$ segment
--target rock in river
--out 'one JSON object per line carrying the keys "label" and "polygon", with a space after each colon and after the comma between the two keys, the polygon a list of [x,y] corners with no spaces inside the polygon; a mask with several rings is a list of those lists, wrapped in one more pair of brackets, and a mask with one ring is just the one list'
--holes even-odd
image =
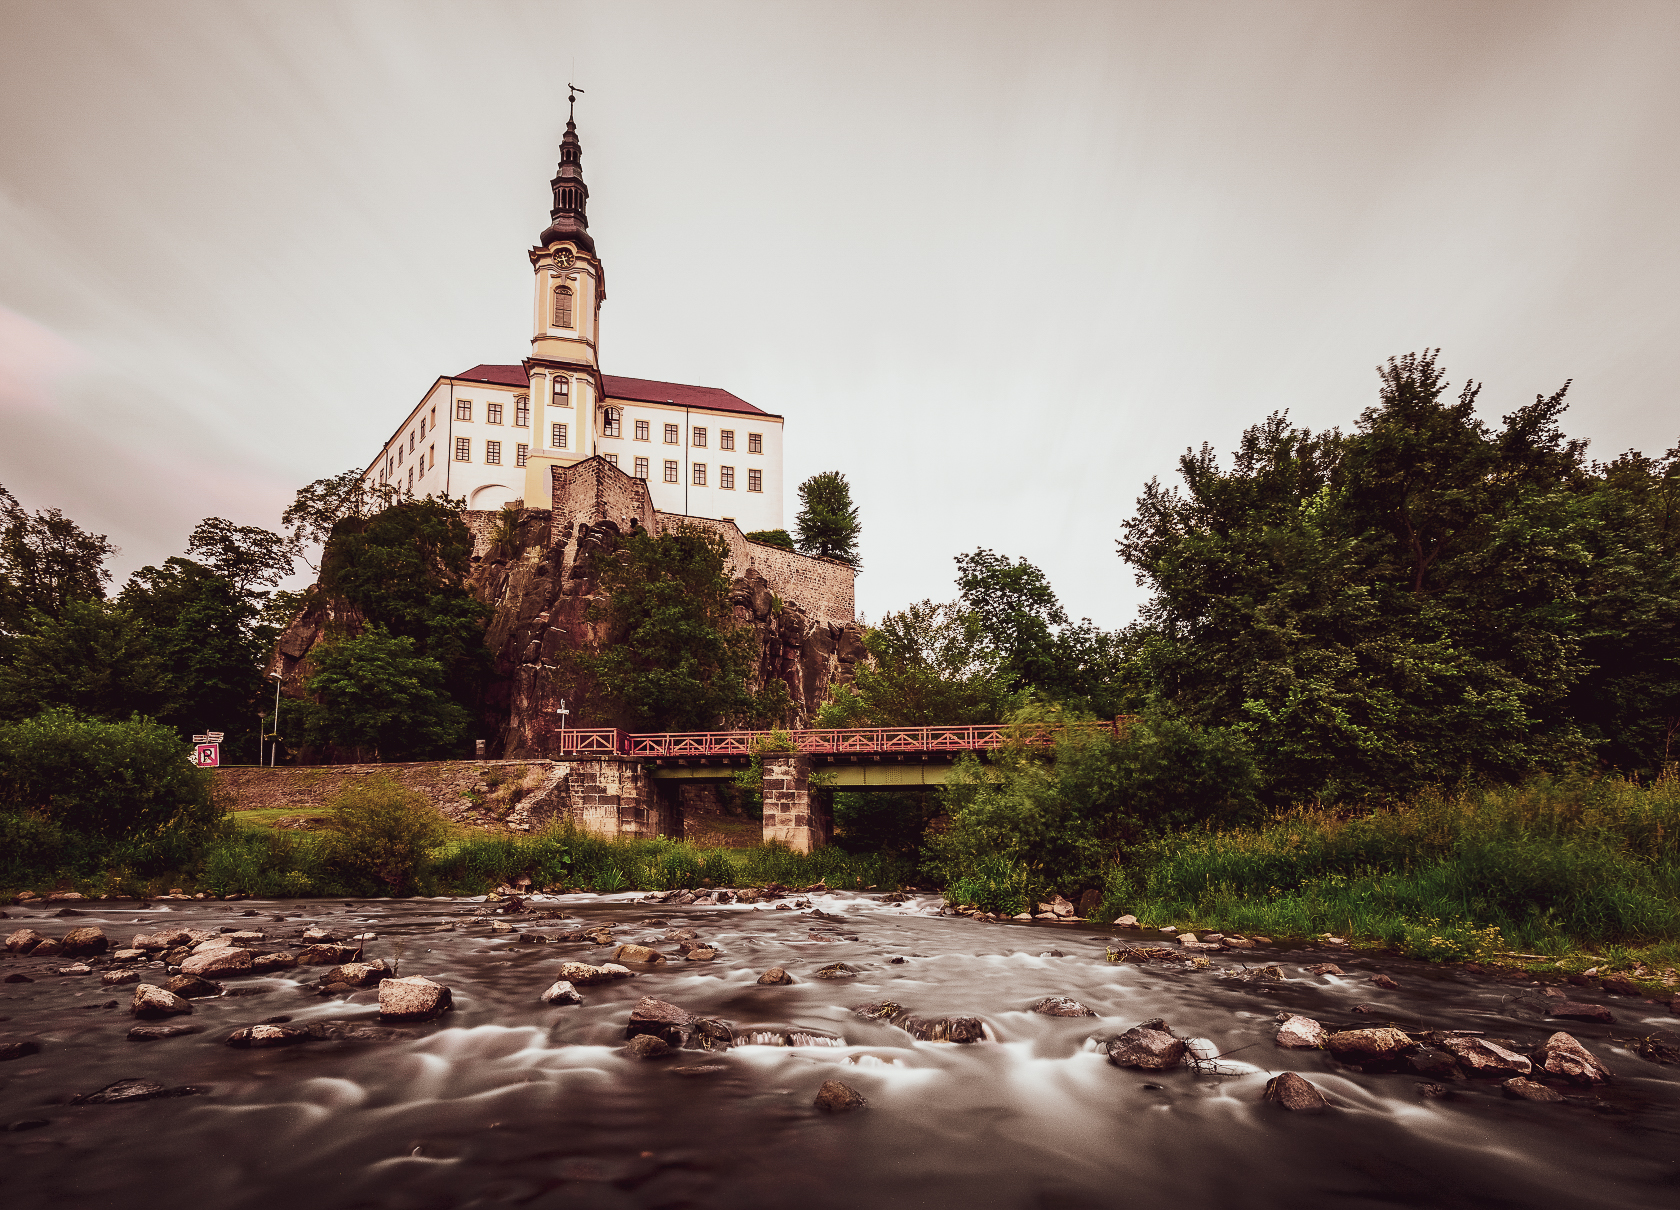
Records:
{"label": "rock in river", "polygon": [[1411,1037],[1399,1029],[1386,1027],[1333,1032],[1325,1040],[1325,1047],[1340,1061],[1356,1064],[1379,1063],[1397,1063],[1406,1052],[1416,1045]]}
{"label": "rock in river", "polygon": [[320,977],[320,984],[342,983],[352,987],[367,987],[376,985],[389,974],[383,961],[371,963],[348,963],[330,969]]}
{"label": "rock in river", "polygon": [[673,1050],[664,1039],[654,1034],[640,1034],[630,1039],[623,1052],[632,1059],[643,1060],[668,1057]]}
{"label": "rock in river", "polygon": [[6,938],[5,947],[8,952],[17,953],[28,953],[48,939],[31,928],[23,928],[12,933]]}
{"label": "rock in river", "polygon": [[234,974],[249,972],[252,966],[252,955],[247,949],[233,946],[224,946],[193,954],[181,963],[181,972],[186,975]]}
{"label": "rock in river", "polygon": [[129,1079],[116,1082],[94,1093],[75,1096],[70,1099],[70,1104],[111,1104],[130,1103],[154,1099],[201,1094],[207,1089],[189,1085],[169,1088],[152,1082],[135,1079]]}
{"label": "rock in river", "polygon": [[827,1113],[842,1113],[861,1109],[867,1106],[867,1100],[853,1088],[839,1081],[830,1080],[823,1083],[814,1101],[815,1107]]}
{"label": "rock in river", "polygon": [[1554,1089],[1518,1076],[1503,1081],[1501,1086],[1506,1096],[1541,1103],[1563,1102],[1564,1096]]}
{"label": "rock in river", "polygon": [[261,1048],[294,1044],[314,1040],[307,1028],[284,1025],[260,1024],[243,1028],[232,1033],[226,1040],[226,1045],[237,1048]]}
{"label": "rock in river", "polygon": [[1488,1078],[1505,1078],[1515,1075],[1527,1076],[1533,1070],[1530,1060],[1489,1039],[1458,1035],[1449,1035],[1440,1039],[1439,1046],[1453,1055],[1470,1076]]}
{"label": "rock in river", "polygon": [[155,1041],[202,1032],[203,1026],[184,1024],[175,1025],[147,1026],[134,1026],[127,1032],[127,1039],[131,1041]]}
{"label": "rock in river", "polygon": [[450,1008],[452,1004],[451,990],[422,976],[412,976],[404,978],[384,979],[379,983],[379,1008],[381,1018],[385,1020],[415,1021],[428,1019]]}
{"label": "rock in river", "polygon": [[1293,1072],[1286,1072],[1268,1081],[1265,1087],[1264,1100],[1278,1104],[1285,1109],[1298,1112],[1320,1113],[1328,1106],[1321,1092],[1310,1082]]}
{"label": "rock in river", "polygon": [[874,1002],[853,1007],[853,1012],[864,1019],[884,1021],[906,1031],[919,1040],[936,1042],[969,1043],[986,1041],[985,1024],[976,1016],[953,1016],[930,1018],[917,1017],[901,1006],[892,1002]]}
{"label": "rock in river", "polygon": [[220,984],[195,975],[181,974],[171,978],[164,989],[186,999],[198,999],[218,997],[225,991]]}
{"label": "rock in river", "polygon": [[71,956],[84,956],[103,953],[109,948],[109,941],[101,929],[97,927],[84,927],[70,930],[62,940],[64,954]]}
{"label": "rock in river", "polygon": [[1095,1012],[1078,1001],[1062,996],[1051,996],[1034,1003],[1028,1010],[1039,1014],[1060,1017],[1097,1017]]}
{"label": "rock in river", "polygon": [[782,967],[773,967],[762,974],[756,982],[762,985],[791,985],[794,981]]}
{"label": "rock in river", "polygon": [[31,1055],[39,1053],[42,1049],[39,1042],[32,1040],[25,1040],[0,1043],[0,1062],[16,1060]]}
{"label": "rock in river", "polygon": [[613,962],[598,967],[578,962],[566,962],[561,964],[558,973],[558,979],[580,986],[604,983],[618,978],[629,977],[633,972]]}
{"label": "rock in river", "polygon": [[1109,1062],[1117,1066],[1151,1070],[1168,1070],[1182,1061],[1187,1049],[1185,1041],[1174,1036],[1164,1020],[1156,1018],[1140,1024],[1109,1040],[1106,1046]]}
{"label": "rock in river", "polygon": [[1592,1084],[1610,1079],[1610,1071],[1570,1034],[1561,1031],[1553,1034],[1530,1053],[1530,1061],[1545,1074],[1580,1084]]}
{"label": "rock in river", "polygon": [[854,978],[859,972],[858,968],[842,963],[836,963],[821,968],[814,973],[815,978],[825,980],[836,980]]}
{"label": "rock in river", "polygon": [[1545,1015],[1550,1017],[1608,1024],[1616,1020],[1607,1006],[1562,1000],[1551,1000],[1547,1002]]}
{"label": "rock in river", "polygon": [[558,980],[541,994],[541,1002],[550,1005],[577,1005],[582,1003],[581,995],[570,982],[563,980]]}
{"label": "rock in river", "polygon": [[192,1005],[185,999],[166,989],[143,983],[136,987],[130,1010],[133,1016],[145,1019],[158,1018],[181,1014],[192,1014]]}
{"label": "rock in river", "polygon": [[648,946],[633,944],[619,945],[614,954],[614,962],[630,962],[652,965],[666,963],[666,956]]}
{"label": "rock in river", "polygon": [[1275,1039],[1276,1045],[1283,1048],[1302,1049],[1316,1049],[1322,1047],[1329,1035],[1324,1026],[1315,1020],[1296,1014],[1281,1013],[1277,1015],[1280,1023]]}

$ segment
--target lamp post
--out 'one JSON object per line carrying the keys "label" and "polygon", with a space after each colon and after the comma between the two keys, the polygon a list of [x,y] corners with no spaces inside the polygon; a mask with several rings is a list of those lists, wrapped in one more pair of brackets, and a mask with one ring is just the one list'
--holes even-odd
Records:
{"label": "lamp post", "polygon": [[270,768],[274,767],[277,755],[278,741],[278,714],[282,681],[281,674],[271,672],[270,677],[276,681],[276,692],[274,710],[273,733],[271,738],[270,759]]}
{"label": "lamp post", "polygon": [[568,717],[571,712],[567,707],[566,701],[562,697],[560,705],[556,711],[560,718],[560,745],[561,751],[566,751],[565,731]]}

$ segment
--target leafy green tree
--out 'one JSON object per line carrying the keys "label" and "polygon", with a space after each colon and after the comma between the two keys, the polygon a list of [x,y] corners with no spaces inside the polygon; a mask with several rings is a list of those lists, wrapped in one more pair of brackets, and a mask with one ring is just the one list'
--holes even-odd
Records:
{"label": "leafy green tree", "polygon": [[290,551],[299,555],[313,546],[325,547],[342,523],[364,521],[391,505],[397,497],[393,489],[371,485],[365,481],[362,469],[352,468],[336,475],[314,481],[297,491],[293,503],[282,512],[282,525],[288,531],[286,539]]}
{"label": "leafy green tree", "polygon": [[449,829],[444,819],[421,795],[386,775],[352,780],[329,804],[332,810],[324,837],[330,864],[354,878],[371,879],[390,895],[401,895],[413,890],[432,853],[449,839]]}
{"label": "leafy green tree", "polygon": [[305,684],[309,700],[291,703],[282,711],[298,718],[303,741],[314,749],[353,753],[357,759],[384,761],[459,755],[465,743],[470,715],[449,697],[442,665],[435,659],[418,654],[415,641],[370,624],[360,635],[321,643],[310,654],[314,671]]}
{"label": "leafy green tree", "polygon": [[833,471],[816,474],[801,483],[798,489],[801,506],[796,518],[797,546],[800,553],[840,560],[856,568],[861,567],[858,549],[861,526],[858,509],[852,499],[848,482],[842,472]]}
{"label": "leafy green tree", "polygon": [[213,517],[202,520],[190,535],[188,553],[230,584],[242,595],[256,595],[259,586],[274,587],[294,572],[295,547],[292,541],[268,530],[252,526],[237,526],[225,519]]}
{"label": "leafy green tree", "polygon": [[95,598],[65,601],[54,616],[32,611],[26,631],[10,636],[8,657],[0,662],[0,718],[21,720],[49,707],[68,708],[80,714],[113,722],[135,714],[154,714],[165,707],[169,694],[164,668],[156,656],[144,621],[125,605]]}
{"label": "leafy green tree", "polygon": [[10,492],[0,485],[0,638],[29,626],[31,612],[56,619],[70,603],[102,599],[111,575],[104,562],[118,550],[102,535],[90,534],[56,508],[27,513]]}
{"label": "leafy green tree", "polygon": [[797,549],[793,538],[786,529],[774,529],[749,532],[745,535],[748,540],[779,547],[793,553]]}
{"label": "leafy green tree", "polygon": [[979,615],[955,603],[939,604],[926,600],[884,616],[880,624],[867,630],[862,641],[871,659],[858,665],[853,686],[837,685],[832,700],[821,709],[815,723],[821,727],[904,726],[1000,722],[1009,704],[1008,674],[998,667],[995,650],[985,642]]}
{"label": "leafy green tree", "polygon": [[600,646],[575,653],[576,669],[599,686],[612,717],[635,731],[699,730],[773,721],[787,709],[787,687],[777,679],[755,694],[748,685],[758,656],[751,631],[734,625],[726,567],[727,549],[711,531],[687,527],[663,532],[656,537],[639,528],[621,543],[615,556],[599,562],[599,581],[607,596],[590,610],[590,620],[602,628]]}

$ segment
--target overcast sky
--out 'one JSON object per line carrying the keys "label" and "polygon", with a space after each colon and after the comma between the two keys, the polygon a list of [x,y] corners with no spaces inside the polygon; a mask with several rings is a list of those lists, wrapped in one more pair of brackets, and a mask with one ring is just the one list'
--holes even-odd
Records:
{"label": "overcast sky", "polygon": [[94,3],[0,0],[0,477],[28,507],[58,506],[122,546],[119,574],[178,552],[204,515],[271,527],[300,483],[365,463],[437,375],[526,355],[532,300],[527,249],[545,225],[568,78],[588,89],[578,108],[592,227],[607,273],[601,362],[608,373],[719,386],[786,418],[790,526],[794,484],[820,469],[846,472],[865,521],[859,607],[872,617],[923,596],[952,597],[952,555],[984,545],[1043,566],[1072,614],[1123,626],[1142,597],[1113,545],[1142,485],[1203,440],[1229,451],[1241,430],[1279,407],[1310,426],[1350,425],[1376,397],[1375,365],[1390,355],[1437,345],[1453,379],[1480,378],[1488,420],[1574,379],[1567,428],[1605,458],[1631,446],[1656,454],[1680,441],[1672,362],[1680,323],[1680,3],[1656,3],[881,3]]}

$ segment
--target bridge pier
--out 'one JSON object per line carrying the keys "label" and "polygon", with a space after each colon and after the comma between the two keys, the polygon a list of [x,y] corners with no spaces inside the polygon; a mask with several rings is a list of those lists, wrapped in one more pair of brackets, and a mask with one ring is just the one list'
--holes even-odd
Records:
{"label": "bridge pier", "polygon": [[766,754],[763,759],[763,838],[766,843],[779,842],[798,852],[807,853],[830,842],[833,834],[832,796],[830,790],[810,788],[811,758],[803,754]]}

